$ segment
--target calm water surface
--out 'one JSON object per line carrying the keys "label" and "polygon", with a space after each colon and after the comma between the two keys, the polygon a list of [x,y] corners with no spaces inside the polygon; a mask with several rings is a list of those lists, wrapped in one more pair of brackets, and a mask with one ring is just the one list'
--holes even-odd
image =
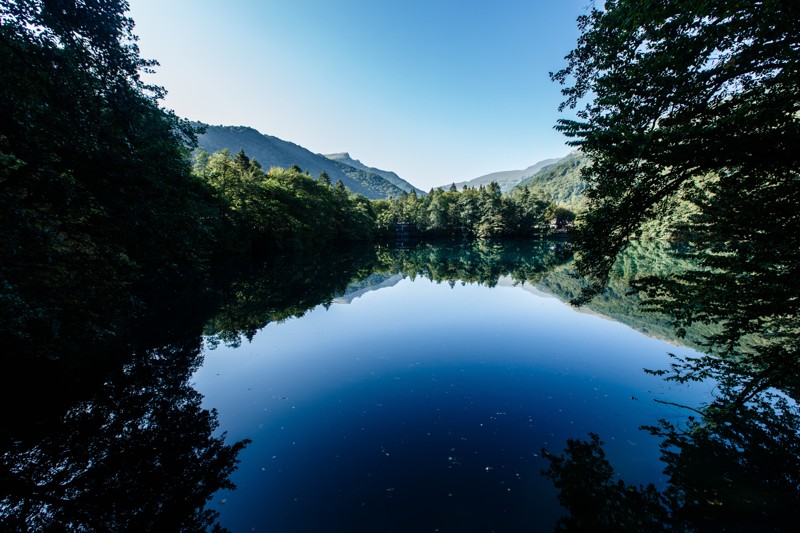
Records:
{"label": "calm water surface", "polygon": [[383,275],[354,287],[330,305],[313,308],[302,317],[269,324],[236,348],[207,342],[204,363],[193,376],[193,384],[204,397],[203,407],[216,409],[229,441],[251,439],[232,478],[238,490],[217,493],[211,505],[221,513],[220,522],[232,531],[312,532],[317,531],[551,531],[561,512],[552,483],[540,474],[547,465],[541,449],[560,454],[567,438],[586,438],[589,432],[600,433],[609,461],[626,483],[665,485],[657,439],[638,428],[661,418],[681,420],[687,412],[655,400],[697,405],[709,398],[711,384],[678,385],[644,373],[643,368],[667,368],[670,354],[691,355],[692,350],[655,339],[602,316],[580,311],[530,285],[521,285],[504,276],[493,288],[481,283],[434,282],[424,276]]}

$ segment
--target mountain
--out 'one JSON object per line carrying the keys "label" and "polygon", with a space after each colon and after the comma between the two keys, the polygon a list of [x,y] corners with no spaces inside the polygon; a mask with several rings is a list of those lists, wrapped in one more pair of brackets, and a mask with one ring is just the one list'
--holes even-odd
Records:
{"label": "mountain", "polygon": [[407,192],[415,191],[418,194],[425,194],[425,192],[415,187],[411,184],[399,177],[396,173],[367,166],[362,163],[358,160],[352,159],[349,153],[345,152],[343,153],[329,154],[325,155],[326,158],[343,163],[354,168],[358,169],[378,175],[382,177],[390,183]]}
{"label": "mountain", "polygon": [[[496,172],[475,178],[468,181],[456,182],[455,185],[460,190],[466,185],[471,188],[478,188],[482,185],[487,185],[492,182],[497,182],[503,193],[508,192],[524,179],[533,175],[543,169],[560,161],[562,158],[554,158],[541,161],[523,170],[513,170]],[[436,188],[447,190],[452,184],[447,184]]]}
{"label": "mountain", "polygon": [[343,162],[327,158],[320,154],[316,154],[296,144],[269,135],[265,135],[250,127],[238,126],[211,126],[199,124],[207,129],[204,134],[198,135],[198,146],[211,153],[227,148],[233,155],[242,148],[250,158],[256,160],[266,169],[273,167],[282,167],[286,168],[296,165],[315,178],[323,171],[327,172],[332,182],[339,180],[350,190],[371,199],[375,199],[401,196],[404,190],[377,173],[348,165]]}
{"label": "mountain", "polygon": [[541,190],[547,198],[559,205],[574,210],[580,210],[584,207],[585,199],[582,193],[587,187],[586,182],[581,179],[580,172],[589,162],[589,158],[580,152],[576,151],[552,165],[543,168],[536,173],[524,179],[517,184],[517,188],[525,186]]}

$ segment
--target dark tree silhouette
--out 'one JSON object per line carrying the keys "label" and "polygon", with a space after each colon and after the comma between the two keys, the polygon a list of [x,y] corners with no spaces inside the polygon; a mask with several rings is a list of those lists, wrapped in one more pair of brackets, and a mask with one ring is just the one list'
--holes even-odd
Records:
{"label": "dark tree silhouette", "polygon": [[[581,34],[576,47],[567,57],[567,66],[551,77],[565,85],[563,107],[579,108],[576,120],[562,119],[557,125],[593,162],[582,171],[588,183],[589,208],[577,233],[578,271],[590,281],[580,301],[585,301],[602,290],[617,255],[647,220],[660,219],[672,208],[668,202],[677,198],[694,200],[711,232],[718,234],[718,242],[727,241],[727,224],[754,231],[734,235],[745,239],[744,248],[773,250],[784,245],[798,250],[800,167],[800,3],[786,0],[768,0],[760,2],[674,0],[651,2],[611,0],[578,19]],[[798,265],[796,254],[785,265]],[[752,236],[765,228],[766,234]]]}
{"label": "dark tree silhouette", "polygon": [[212,494],[221,488],[234,488],[228,478],[238,461],[236,456],[248,441],[226,444],[224,435],[214,435],[217,425],[216,412],[201,408],[202,397],[189,384],[190,377],[200,363],[200,339],[196,337],[186,342],[138,352],[100,387],[93,396],[74,405],[61,417],[49,425],[43,435],[3,436],[0,481],[3,488],[0,516],[4,529],[24,531],[51,531],[58,528],[74,531],[205,531],[216,523],[218,513],[205,507]]}

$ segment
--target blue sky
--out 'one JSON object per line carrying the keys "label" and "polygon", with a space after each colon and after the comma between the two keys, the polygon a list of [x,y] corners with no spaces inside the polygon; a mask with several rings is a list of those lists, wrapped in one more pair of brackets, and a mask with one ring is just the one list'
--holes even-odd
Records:
{"label": "blue sky", "polygon": [[130,0],[131,12],[143,57],[156,59],[162,64],[149,80],[169,90],[164,105],[183,117],[213,124],[246,125],[320,153],[347,152],[368,165],[393,171],[423,189],[498,171],[524,168],[540,160],[569,153],[564,137],[553,130],[561,97],[558,85],[549,80],[548,72],[559,69],[578,36],[576,18],[586,10],[590,0],[541,0],[488,2],[393,0],[352,1],[288,0]]}

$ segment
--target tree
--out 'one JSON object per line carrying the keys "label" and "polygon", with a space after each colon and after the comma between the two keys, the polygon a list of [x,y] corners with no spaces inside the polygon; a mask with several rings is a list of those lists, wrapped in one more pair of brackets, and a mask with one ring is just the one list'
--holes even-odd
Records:
{"label": "tree", "polygon": [[568,209],[561,207],[555,208],[554,214],[556,225],[559,228],[567,227],[573,223],[576,217],[575,213]]}
{"label": "tree", "polygon": [[349,193],[340,180],[334,188],[322,179],[318,180],[293,168],[287,169],[275,167],[266,172],[241,150],[234,158],[227,149],[209,155],[199,151],[195,160],[194,173],[211,188],[221,208],[220,216],[225,223],[226,235],[220,244],[225,246],[226,253],[248,251],[259,255],[277,250],[298,250],[319,248],[331,245],[335,241],[362,241],[371,240],[377,216],[367,198]]}
{"label": "tree", "polygon": [[[590,284],[580,300],[586,301],[602,289],[616,257],[647,220],[660,218],[669,199],[705,196],[698,204],[712,235],[725,229],[732,213],[747,240],[748,228],[767,232],[767,237],[753,246],[782,249],[788,239],[791,251],[778,258],[779,270],[795,271],[798,260],[798,201],[800,158],[800,3],[788,0],[766,0],[759,2],[676,0],[650,1],[608,0],[603,10],[595,8],[578,20],[581,33],[576,48],[566,57],[568,66],[550,76],[565,86],[562,108],[580,108],[575,119],[560,119],[556,128],[566,134],[593,162],[582,171],[588,183],[589,208],[576,235],[579,273],[587,277]],[[717,191],[727,191],[725,199],[700,193],[704,188],[704,179],[713,181]],[[759,197],[758,213],[746,210],[751,197]],[[697,250],[710,244],[701,240],[696,245]],[[771,226],[778,219],[781,227]]]}
{"label": "tree", "polygon": [[511,193],[510,196],[516,216],[518,227],[516,232],[522,235],[543,235],[549,228],[549,224],[554,211],[554,206],[552,202],[548,201],[540,190],[535,188],[531,190],[527,185],[519,188],[515,188]]}
{"label": "tree", "polygon": [[489,237],[498,236],[507,232],[508,222],[506,215],[506,206],[499,185],[495,182],[491,182],[488,186],[481,188],[479,192],[480,218],[477,225],[476,234],[480,237]]}
{"label": "tree", "polygon": [[248,172],[251,168],[251,161],[249,157],[245,153],[244,149],[240,148],[235,157],[234,162],[240,172]]}
{"label": "tree", "polygon": [[319,177],[319,181],[323,184],[329,187],[331,186],[331,182],[329,174],[325,171],[324,170],[320,172]]}
{"label": "tree", "polygon": [[474,235],[480,216],[478,193],[474,188],[470,189],[465,185],[456,203],[458,211],[461,231],[464,235]]}
{"label": "tree", "polygon": [[205,274],[216,217],[207,187],[192,177],[186,149],[195,135],[187,123],[158,107],[163,89],[146,85],[139,76],[157,63],[140,58],[130,18],[126,17],[127,1],[26,1],[0,3],[0,194],[0,340],[10,353],[23,353],[27,356],[63,354],[81,343],[108,340],[116,334],[128,315],[142,306],[146,294],[165,288],[163,284],[194,279]]}

